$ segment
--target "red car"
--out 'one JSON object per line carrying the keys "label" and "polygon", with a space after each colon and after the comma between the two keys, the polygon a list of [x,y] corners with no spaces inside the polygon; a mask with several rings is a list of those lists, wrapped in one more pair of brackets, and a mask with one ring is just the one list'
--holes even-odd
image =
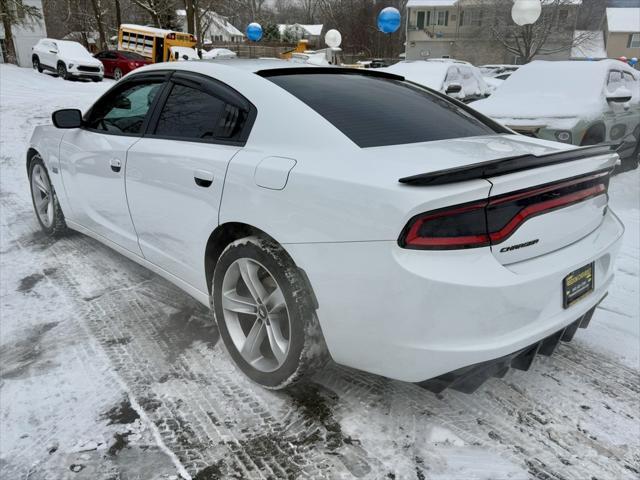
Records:
{"label": "red car", "polygon": [[150,60],[136,53],[120,51],[114,51],[110,50],[97,53],[94,57],[102,62],[104,66],[104,76],[108,77],[112,77],[116,80],[118,80],[128,73],[140,67],[151,63]]}

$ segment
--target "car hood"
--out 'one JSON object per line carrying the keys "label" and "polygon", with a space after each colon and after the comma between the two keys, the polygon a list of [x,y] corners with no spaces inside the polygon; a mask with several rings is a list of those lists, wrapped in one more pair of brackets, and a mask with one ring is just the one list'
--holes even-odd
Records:
{"label": "car hood", "polygon": [[102,62],[92,57],[67,57],[63,59],[68,63],[72,63],[76,65],[95,66],[102,66]]}
{"label": "car hood", "polygon": [[524,119],[582,117],[586,118],[595,117],[602,113],[602,106],[598,98],[592,99],[585,99],[579,103],[563,96],[548,95],[521,95],[516,98],[509,95],[500,95],[499,90],[493,96],[473,103],[471,107],[492,118],[519,118]]}

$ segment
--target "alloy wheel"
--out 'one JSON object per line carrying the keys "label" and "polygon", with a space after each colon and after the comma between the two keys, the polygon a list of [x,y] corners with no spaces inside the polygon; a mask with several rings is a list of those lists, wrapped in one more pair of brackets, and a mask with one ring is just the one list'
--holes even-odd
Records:
{"label": "alloy wheel", "polygon": [[225,272],[222,284],[222,308],[226,327],[235,347],[246,362],[259,371],[270,372],[277,370],[286,360],[290,344],[291,328],[289,312],[283,292],[272,274],[258,261],[248,258],[240,258],[233,262]]}
{"label": "alloy wheel", "polygon": [[54,207],[52,189],[49,180],[43,167],[39,164],[34,166],[31,176],[31,190],[35,207],[36,213],[43,225],[47,228],[52,227],[54,216]]}
{"label": "alloy wheel", "polygon": [[121,69],[117,68],[114,71],[114,79],[117,81],[121,79],[123,75]]}
{"label": "alloy wheel", "polygon": [[38,70],[39,66],[39,60],[36,58],[35,57],[32,61],[33,69]]}

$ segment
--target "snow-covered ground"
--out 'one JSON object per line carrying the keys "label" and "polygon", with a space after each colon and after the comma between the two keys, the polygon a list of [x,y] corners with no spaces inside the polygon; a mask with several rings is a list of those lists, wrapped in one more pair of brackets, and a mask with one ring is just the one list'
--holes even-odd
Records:
{"label": "snow-covered ground", "polygon": [[86,108],[113,82],[93,83],[69,82],[29,70],[0,64],[0,477],[10,479],[70,479],[269,478],[526,479],[631,479],[640,476],[639,290],[640,176],[637,170],[613,178],[610,203],[627,228],[614,285],[587,330],[580,329],[572,343],[562,344],[552,357],[538,357],[529,372],[511,371],[502,379],[492,379],[471,396],[448,390],[437,396],[418,387],[331,365],[309,385],[287,393],[268,392],[246,381],[226,359],[210,316],[202,307],[165,281],[79,233],[53,242],[40,233],[31,206],[24,164],[26,143],[35,125],[49,122],[52,110],[64,107]]}

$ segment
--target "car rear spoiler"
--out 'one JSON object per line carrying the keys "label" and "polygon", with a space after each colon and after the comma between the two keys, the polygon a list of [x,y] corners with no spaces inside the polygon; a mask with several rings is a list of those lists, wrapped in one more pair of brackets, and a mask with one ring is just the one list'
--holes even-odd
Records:
{"label": "car rear spoiler", "polygon": [[531,154],[527,154],[510,157],[501,158],[454,168],[400,178],[399,182],[404,184],[420,186],[428,186],[441,185],[475,179],[484,179],[516,172],[583,159],[585,158],[614,153],[613,145],[599,145],[576,148],[567,151],[555,152],[538,156]]}

